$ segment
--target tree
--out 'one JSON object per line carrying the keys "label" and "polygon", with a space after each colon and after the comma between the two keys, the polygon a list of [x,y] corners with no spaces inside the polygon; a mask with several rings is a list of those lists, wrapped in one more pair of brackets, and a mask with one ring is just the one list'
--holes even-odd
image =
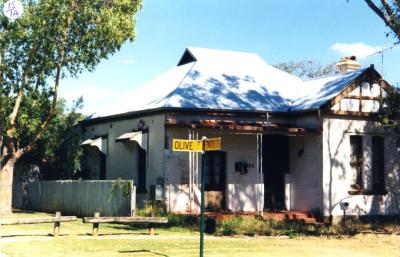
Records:
{"label": "tree", "polygon": [[396,133],[400,133],[400,105],[399,107],[400,101],[400,88],[396,87],[389,87],[385,89],[386,93],[386,97],[384,99],[384,104],[382,109],[380,113],[380,118],[383,125],[388,128],[393,129]]}
{"label": "tree", "polygon": [[[386,1],[388,0],[380,0],[380,4],[376,4],[374,0],[364,0],[368,5],[384,22],[390,29],[396,38],[400,40],[400,1],[398,0]],[[385,89],[387,94],[384,100],[384,106],[381,111],[381,121],[384,126],[394,129],[398,133],[400,133],[400,89],[397,87],[394,87]]]}
{"label": "tree", "polygon": [[293,62],[293,61],[281,63],[274,65],[274,67],[282,70],[286,72],[299,77],[303,79],[311,79],[329,75],[333,75],[338,73],[336,68],[335,63],[333,63],[323,66],[318,62],[310,60],[306,61]]}
{"label": "tree", "polygon": [[390,29],[396,37],[400,40],[400,1],[398,0],[390,0],[392,1],[384,0],[380,0],[380,5],[374,2],[379,2],[379,1],[369,0],[365,0],[365,1],[370,8],[379,16]]}
{"label": "tree", "polygon": [[[83,153],[80,145],[81,141],[81,135],[79,127],[76,125],[85,117],[79,111],[82,107],[83,100],[79,97],[73,104],[71,108],[66,108],[66,103],[64,99],[58,99],[56,111],[57,115],[52,120],[42,138],[36,144],[35,151],[26,154],[19,159],[18,164],[26,167],[34,166],[39,168],[40,173],[34,176],[38,175],[42,179],[50,180],[59,179],[70,179],[85,178],[84,172],[81,168],[81,158]],[[30,169],[22,169],[24,177],[30,178],[30,174],[26,174]]]}
{"label": "tree", "polygon": [[0,130],[2,137],[0,148],[1,157],[0,182],[0,208],[2,213],[11,213],[11,197],[14,168],[15,163],[25,154],[34,150],[38,141],[43,137],[51,122],[56,116],[58,91],[61,78],[69,76],[76,77],[84,70],[92,71],[100,61],[117,52],[126,41],[133,41],[135,37],[135,15],[141,7],[142,0],[23,0],[24,15],[13,23],[3,16],[0,17]]}

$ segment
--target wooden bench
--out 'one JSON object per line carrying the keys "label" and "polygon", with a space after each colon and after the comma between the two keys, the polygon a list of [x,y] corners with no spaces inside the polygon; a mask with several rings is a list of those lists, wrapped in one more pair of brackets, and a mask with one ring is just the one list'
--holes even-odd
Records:
{"label": "wooden bench", "polygon": [[100,217],[100,213],[96,213],[95,212],[94,217],[84,217],[83,220],[84,223],[92,223],[93,225],[92,233],[93,237],[98,235],[99,224],[102,223],[109,223],[126,224],[137,223],[144,224],[148,224],[149,226],[149,235],[155,235],[154,224],[163,224],[168,223],[168,219],[164,217]]}
{"label": "wooden bench", "polygon": [[53,236],[57,237],[59,234],[60,230],[61,222],[65,222],[76,221],[78,217],[74,216],[61,216],[61,212],[56,212],[55,216],[53,217],[48,217],[26,218],[16,218],[2,219],[1,221],[1,225],[12,225],[29,224],[50,223],[54,223]]}

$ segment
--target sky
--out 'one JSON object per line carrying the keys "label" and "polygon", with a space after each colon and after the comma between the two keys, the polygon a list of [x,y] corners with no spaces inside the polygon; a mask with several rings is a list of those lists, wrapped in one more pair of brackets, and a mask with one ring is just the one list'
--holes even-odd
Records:
{"label": "sky", "polygon": [[373,63],[386,80],[393,85],[400,83],[400,47],[386,50],[381,54],[373,54],[393,45],[397,41],[392,35],[386,36],[390,31],[373,11],[361,0],[228,0],[144,0],[143,8],[136,17],[136,40],[132,43],[126,43],[119,52],[102,61],[93,73],[85,72],[75,79],[64,79],[61,83],[60,95],[70,103],[82,95],[84,99],[84,107],[82,112],[89,115],[105,109],[115,112],[121,104],[129,105],[129,101],[135,101],[135,89],[176,66],[186,47],[189,46],[258,53],[266,63],[273,65],[281,62],[312,60],[323,65],[338,61],[343,56],[356,55],[360,63],[366,67]]}

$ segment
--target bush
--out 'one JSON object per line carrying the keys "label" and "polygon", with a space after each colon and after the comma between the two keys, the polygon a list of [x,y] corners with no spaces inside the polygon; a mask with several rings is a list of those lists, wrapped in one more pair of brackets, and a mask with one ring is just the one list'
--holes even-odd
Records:
{"label": "bush", "polygon": [[143,207],[141,208],[136,209],[136,216],[147,217],[161,217],[166,216],[166,212],[164,206],[164,205],[161,201],[151,200],[152,201],[147,201],[145,202]]}
{"label": "bush", "polygon": [[277,221],[270,219],[264,219],[257,217],[239,217],[240,216],[221,220],[217,221],[216,235],[238,235],[257,236],[255,235],[264,236],[280,236],[278,235],[293,237],[304,235],[313,235],[317,236],[322,235],[331,235],[339,232],[349,234],[350,230],[341,230],[331,228],[321,224],[309,224],[299,221]]}
{"label": "bush", "polygon": [[[205,233],[214,234],[218,236],[231,236],[235,235],[258,236],[287,236],[293,238],[300,236],[333,236],[337,237],[354,235],[358,232],[357,228],[358,224],[354,223],[346,222],[346,226],[339,225],[331,226],[323,224],[308,224],[303,221],[293,220],[278,221],[270,219],[264,219],[260,217],[250,216],[234,216],[230,217],[205,217]],[[199,231],[200,216],[176,214],[168,214],[168,223],[160,226],[166,228],[175,230],[188,229],[192,231]],[[146,203],[144,207],[137,210],[137,216],[165,216],[166,214],[163,207],[160,202],[151,201]]]}
{"label": "bush", "polygon": [[217,224],[216,233],[218,235],[246,235],[250,236],[259,235],[272,235],[274,229],[269,220],[264,220],[260,218],[254,217],[242,217],[239,216],[235,217],[221,220],[217,220]]}
{"label": "bush", "polygon": [[168,217],[168,223],[163,226],[168,227],[176,227],[187,228],[193,231],[199,231],[200,217],[195,216],[191,215],[183,215],[173,214],[169,214]]}

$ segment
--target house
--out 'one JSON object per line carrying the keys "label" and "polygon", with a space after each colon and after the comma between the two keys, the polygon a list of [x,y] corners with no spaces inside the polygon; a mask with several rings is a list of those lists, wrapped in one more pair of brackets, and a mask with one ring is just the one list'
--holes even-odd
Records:
{"label": "house", "polygon": [[[400,214],[400,207],[397,135],[380,127],[377,117],[388,84],[373,67],[363,68],[352,58],[344,58],[337,65],[341,72],[337,75],[304,81],[267,64],[256,54],[189,47],[185,50],[177,66],[138,90],[137,96],[131,99],[131,111],[88,118],[81,123],[87,157],[85,163],[95,179],[135,179],[138,202],[153,199],[161,199],[169,212],[184,213],[195,213],[199,212],[200,194],[199,188],[201,164],[206,170],[205,202],[209,209],[237,212],[260,212],[264,210],[294,210],[318,212],[326,217],[342,215],[341,205],[348,204],[347,214],[360,215],[385,215]],[[202,153],[174,152],[171,146],[173,139],[201,139],[202,137],[221,138],[222,150]]]}

